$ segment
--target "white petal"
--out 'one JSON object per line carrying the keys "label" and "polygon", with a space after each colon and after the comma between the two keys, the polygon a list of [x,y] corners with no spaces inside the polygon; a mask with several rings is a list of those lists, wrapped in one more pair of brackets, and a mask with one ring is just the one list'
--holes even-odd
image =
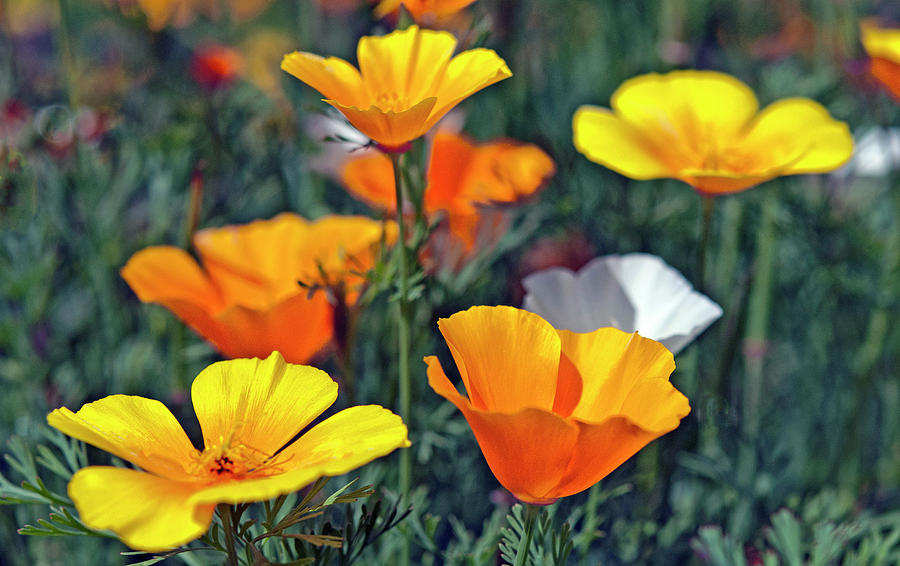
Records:
{"label": "white petal", "polygon": [[858,176],[873,177],[882,177],[887,175],[893,170],[900,169],[900,128],[872,128],[857,135],[852,159],[845,165],[837,170],[832,174],[838,177]]}

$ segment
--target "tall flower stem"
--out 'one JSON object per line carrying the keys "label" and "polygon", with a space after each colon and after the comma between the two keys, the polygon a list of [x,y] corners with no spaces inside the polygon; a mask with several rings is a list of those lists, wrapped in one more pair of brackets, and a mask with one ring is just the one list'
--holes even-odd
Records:
{"label": "tall flower stem", "polygon": [[514,563],[514,566],[525,566],[529,552],[533,535],[535,525],[539,511],[539,506],[532,504],[526,504],[526,511],[523,537],[520,542],[521,543],[517,551]]}
{"label": "tall flower stem", "polygon": [[60,21],[59,25],[60,43],[59,47],[62,64],[65,75],[66,88],[69,106],[74,112],[78,107],[80,102],[77,87],[77,83],[76,79],[78,75],[76,67],[73,44],[72,33],[73,28],[69,0],[58,0]]}
{"label": "tall flower stem", "polygon": [[226,548],[227,555],[226,566],[238,566],[239,563],[236,550],[234,536],[234,529],[231,504],[222,503],[217,506],[217,510],[221,519],[225,536]]}
{"label": "tall flower stem", "polygon": [[776,220],[779,204],[777,192],[770,186],[762,204],[762,212],[757,241],[753,280],[749,299],[744,350],[746,376],[744,388],[742,415],[743,432],[747,439],[752,440],[756,438],[760,421],[760,402],[763,386],[764,365],[773,288],[776,239]]}
{"label": "tall flower stem", "polygon": [[697,258],[696,281],[696,287],[701,290],[706,290],[706,285],[705,281],[706,275],[706,259],[711,230],[715,202],[714,197],[708,196],[703,196],[702,207],[703,205],[702,224]]}
{"label": "tall flower stem", "polygon": [[[408,298],[409,274],[406,230],[403,212],[403,194],[402,153],[389,153],[393,166],[399,242],[397,248],[399,255],[399,272],[398,276],[399,296],[399,313],[397,330],[398,340],[398,369],[399,413],[409,427],[411,424],[411,393],[409,361],[411,351],[410,344],[410,334],[411,318]],[[411,489],[411,474],[412,464],[409,450],[400,451],[399,489],[402,496],[409,496]],[[410,543],[409,538],[403,548],[401,564],[408,565],[410,561]]]}

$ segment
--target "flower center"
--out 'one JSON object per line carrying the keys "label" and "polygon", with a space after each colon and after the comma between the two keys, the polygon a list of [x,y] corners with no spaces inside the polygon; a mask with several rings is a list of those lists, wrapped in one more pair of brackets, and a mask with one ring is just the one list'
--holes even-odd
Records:
{"label": "flower center", "polygon": [[376,97],[376,105],[380,110],[385,111],[400,112],[409,109],[409,103],[408,96],[399,94],[395,92],[381,92]]}
{"label": "flower center", "polygon": [[192,470],[192,474],[201,480],[213,483],[235,479],[266,476],[278,473],[277,459],[261,451],[242,444],[236,444],[226,441],[220,444],[208,447],[199,456],[194,463]]}

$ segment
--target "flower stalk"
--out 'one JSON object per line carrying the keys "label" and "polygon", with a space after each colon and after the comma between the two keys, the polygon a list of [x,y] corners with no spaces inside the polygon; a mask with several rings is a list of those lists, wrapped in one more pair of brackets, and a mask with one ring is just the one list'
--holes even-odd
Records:
{"label": "flower stalk", "polygon": [[225,542],[227,557],[226,566],[238,566],[239,564],[235,544],[233,518],[231,505],[226,503],[217,504],[217,510],[223,525],[223,529],[225,536]]}
{"label": "flower stalk", "polygon": [[538,505],[527,503],[526,510],[524,528],[524,534],[517,552],[513,566],[525,566],[533,537],[534,527],[538,517],[539,509]]}
{"label": "flower stalk", "polygon": [[696,283],[698,289],[702,291],[706,291],[706,259],[710,236],[715,206],[715,201],[714,197],[703,195],[702,200],[703,213],[702,216],[702,224],[699,245],[698,249]]}

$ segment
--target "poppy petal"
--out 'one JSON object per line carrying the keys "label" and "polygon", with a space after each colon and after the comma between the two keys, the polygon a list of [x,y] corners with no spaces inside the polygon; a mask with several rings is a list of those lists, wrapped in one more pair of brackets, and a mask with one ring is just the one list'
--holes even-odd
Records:
{"label": "poppy petal", "polygon": [[341,181],[355,197],[360,198],[375,208],[388,211],[396,211],[396,199],[392,164],[389,157],[382,153],[371,153],[360,157],[348,159],[341,170]]}
{"label": "poppy petal", "polygon": [[197,263],[188,253],[179,248],[168,246],[152,246],[139,251],[130,258],[119,272],[142,302],[157,302],[165,305],[174,301],[181,301],[196,305],[207,312],[214,313],[222,309],[225,303],[217,290]]}
{"label": "poppy petal", "polygon": [[453,57],[435,89],[439,102],[429,119],[426,130],[430,128],[448,112],[465,98],[486,87],[512,76],[511,72],[503,59],[493,50],[481,48],[465,51]]}
{"label": "poppy petal", "polygon": [[325,58],[311,53],[303,52],[294,52],[284,56],[281,65],[281,69],[292,75],[310,86],[319,92],[326,98],[338,101],[342,104],[350,106],[366,106],[366,90],[360,73],[354,66],[342,59],[334,57]]}
{"label": "poppy petal", "polygon": [[156,552],[177,547],[203,535],[209,528],[215,508],[215,503],[197,505],[189,500],[197,488],[197,484],[174,481],[136,470],[99,466],[91,466],[75,472],[69,484],[68,493],[78,509],[80,519],[92,529],[112,529],[129,547],[149,552]]}
{"label": "poppy petal", "polygon": [[281,469],[278,474],[267,477],[216,485],[197,492],[191,501],[196,503],[229,502],[234,503],[263,500],[299,489],[323,476],[341,475],[389,453],[397,448],[409,446],[406,427],[399,416],[380,406],[370,405],[352,407],[335,414],[312,428],[276,456],[274,465]]}
{"label": "poppy petal", "polygon": [[426,124],[437,101],[437,97],[429,97],[400,112],[384,111],[374,106],[364,109],[354,106],[344,105],[336,100],[325,99],[325,101],[341,111],[354,127],[370,138],[387,147],[399,147],[406,143],[423,135],[431,126]]}
{"label": "poppy petal", "polygon": [[123,395],[112,395],[84,405],[76,413],[64,407],[52,411],[47,418],[48,424],[64,433],[115,455],[157,475],[174,480],[189,478],[190,467],[198,453],[173,415],[161,402],[137,396]]}
{"label": "poppy petal", "polygon": [[194,380],[191,391],[192,402],[203,433],[205,447],[240,443],[261,453],[271,455],[281,448],[304,427],[333,403],[337,396],[338,385],[324,372],[309,366],[286,364],[279,352],[274,352],[266,359],[238,359],[214,363],[202,371]]}
{"label": "poppy petal", "polygon": [[513,412],[526,407],[551,409],[555,398],[560,352],[560,340],[552,326],[537,315],[511,307],[490,307],[476,306],[438,321],[439,329],[445,338],[456,363],[472,403],[476,408],[504,412]]}

